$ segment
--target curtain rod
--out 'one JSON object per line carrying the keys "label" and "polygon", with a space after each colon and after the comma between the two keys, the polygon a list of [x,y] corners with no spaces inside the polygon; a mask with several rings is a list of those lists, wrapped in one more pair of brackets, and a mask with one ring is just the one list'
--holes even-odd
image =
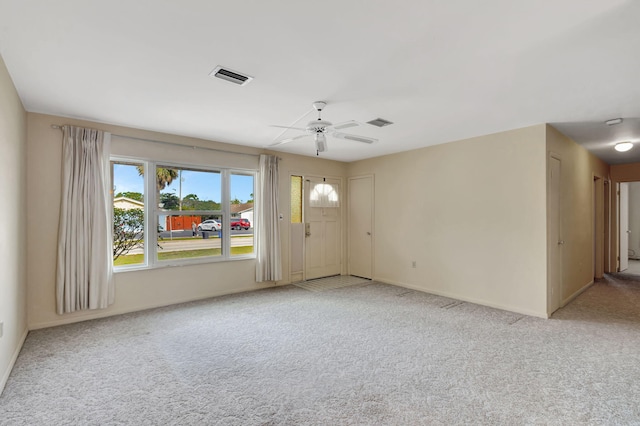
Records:
{"label": "curtain rod", "polygon": [[[254,154],[238,152],[207,147],[197,146],[193,145],[193,146],[182,144],[170,142],[160,141],[148,139],[129,136],[111,133],[113,136],[132,139],[141,141],[161,144],[196,150],[204,150],[224,153],[257,157],[261,156],[258,154]],[[63,126],[52,124],[51,126],[52,128],[62,130]],[[282,160],[279,156],[278,160]]]}

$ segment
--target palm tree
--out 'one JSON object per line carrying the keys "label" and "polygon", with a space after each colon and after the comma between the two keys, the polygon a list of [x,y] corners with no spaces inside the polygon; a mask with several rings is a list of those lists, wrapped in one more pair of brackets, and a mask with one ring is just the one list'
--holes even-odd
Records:
{"label": "palm tree", "polygon": [[[178,170],[174,169],[165,168],[157,167],[156,169],[157,179],[156,183],[158,191],[162,190],[167,186],[171,184],[174,179],[178,177]],[[143,165],[137,165],[136,167],[138,172],[140,176],[144,176],[144,169]]]}

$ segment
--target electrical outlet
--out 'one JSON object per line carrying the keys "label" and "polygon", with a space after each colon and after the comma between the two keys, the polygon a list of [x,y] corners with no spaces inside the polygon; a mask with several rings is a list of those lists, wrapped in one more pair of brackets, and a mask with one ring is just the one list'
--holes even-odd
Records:
{"label": "electrical outlet", "polygon": [[416,268],[416,261],[412,261],[412,268]]}

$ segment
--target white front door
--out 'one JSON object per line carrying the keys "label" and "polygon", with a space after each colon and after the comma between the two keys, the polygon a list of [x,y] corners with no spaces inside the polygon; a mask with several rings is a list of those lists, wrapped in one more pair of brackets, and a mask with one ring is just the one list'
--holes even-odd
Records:
{"label": "white front door", "polygon": [[373,215],[373,178],[369,176],[349,178],[348,232],[349,234],[349,274],[369,279],[373,277],[372,267],[373,239],[372,233]]}
{"label": "white front door", "polygon": [[619,272],[628,269],[629,228],[629,183],[620,183],[619,198],[619,227],[620,233],[619,238],[620,242],[619,255],[620,261]]}
{"label": "white front door", "polygon": [[320,188],[327,188],[320,185],[330,185],[335,190],[335,194],[338,198],[338,203],[342,205],[340,189],[340,181],[336,179],[327,179],[315,177],[305,177],[305,206],[304,211],[305,233],[305,271],[304,275],[306,280],[335,275],[339,275],[341,271],[341,246],[340,241],[341,229],[340,225],[341,207],[312,207],[312,197],[320,192],[325,192]]}

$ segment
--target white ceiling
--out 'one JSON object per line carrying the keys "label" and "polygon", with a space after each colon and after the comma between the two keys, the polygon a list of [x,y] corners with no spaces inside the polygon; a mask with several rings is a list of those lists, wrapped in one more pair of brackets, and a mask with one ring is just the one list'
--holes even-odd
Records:
{"label": "white ceiling", "polygon": [[[495,0],[430,0],[412,1],[298,0],[225,2],[214,0],[115,0],[98,2],[82,0],[0,0],[0,50],[27,111],[73,117],[263,148],[280,138],[298,135],[293,131],[282,132],[270,124],[302,126],[315,117],[310,104],[319,99],[328,102],[322,118],[335,123],[350,120],[367,121],[380,117],[395,123],[380,129],[368,125],[348,130],[380,139],[373,145],[331,138],[324,158],[350,161],[547,122],[554,124],[591,148],[610,150],[614,133],[601,122],[621,116],[631,122],[640,115],[640,2],[631,0],[543,0],[531,1]],[[244,87],[207,76],[219,64],[256,78]],[[311,137],[280,146],[276,149],[304,155],[316,155]],[[640,145],[630,152],[622,161],[640,161]],[[626,137],[640,142],[640,128],[636,125]]]}

